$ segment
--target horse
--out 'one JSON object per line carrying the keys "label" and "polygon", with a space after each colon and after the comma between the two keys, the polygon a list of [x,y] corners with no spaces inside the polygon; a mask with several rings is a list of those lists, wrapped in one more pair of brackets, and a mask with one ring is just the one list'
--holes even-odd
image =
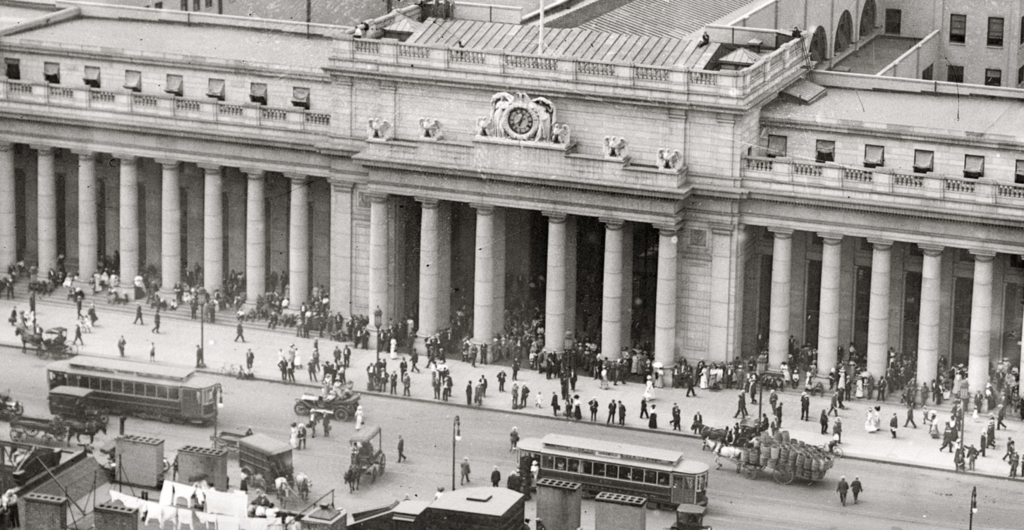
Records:
{"label": "horse", "polygon": [[294,488],[300,498],[304,501],[308,500],[309,493],[312,487],[312,481],[302,472],[294,474]]}
{"label": "horse", "polygon": [[23,322],[18,324],[15,331],[16,335],[20,337],[23,345],[23,353],[26,353],[26,346],[31,345],[37,349],[37,350],[41,348],[43,344],[43,340],[42,335],[32,332]]}
{"label": "horse", "polygon": [[[718,447],[725,444],[728,433],[728,429],[714,429],[708,426],[704,426],[701,430],[700,433],[702,441],[702,451],[709,448],[713,451]],[[709,439],[712,443],[708,443]]]}
{"label": "horse", "polygon": [[[723,444],[716,447],[713,451],[715,454],[715,462],[717,465],[717,469],[721,469],[722,465],[720,460],[722,457],[737,461],[742,454],[741,448],[730,446]],[[736,473],[740,473],[740,467],[738,464]]]}
{"label": "horse", "polygon": [[70,442],[71,436],[75,436],[76,442],[80,442],[80,436],[84,434],[89,436],[91,445],[94,441],[94,437],[99,432],[107,434],[106,425],[99,421],[95,420],[88,420],[84,421],[76,420],[64,420],[67,427],[67,442]]}

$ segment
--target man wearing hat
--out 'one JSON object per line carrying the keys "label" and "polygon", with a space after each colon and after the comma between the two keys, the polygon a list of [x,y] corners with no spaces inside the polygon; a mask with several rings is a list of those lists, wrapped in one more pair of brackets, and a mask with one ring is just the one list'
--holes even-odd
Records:
{"label": "man wearing hat", "polygon": [[890,420],[890,429],[893,439],[895,439],[899,422],[898,418],[897,413],[894,412]]}
{"label": "man wearing hat", "polygon": [[839,494],[842,505],[845,506],[846,501],[847,493],[849,489],[849,485],[846,481],[846,476],[841,476],[840,480],[837,487],[837,491]]}

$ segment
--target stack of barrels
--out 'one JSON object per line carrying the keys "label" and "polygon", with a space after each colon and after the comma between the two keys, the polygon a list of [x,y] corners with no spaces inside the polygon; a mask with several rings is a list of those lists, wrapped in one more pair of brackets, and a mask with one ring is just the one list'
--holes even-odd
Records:
{"label": "stack of barrels", "polygon": [[833,464],[832,456],[821,448],[790,438],[788,431],[781,431],[773,437],[766,433],[762,433],[759,446],[744,449],[741,454],[741,461],[751,466],[772,469],[778,468],[790,470],[798,478],[809,480],[822,480],[826,472]]}

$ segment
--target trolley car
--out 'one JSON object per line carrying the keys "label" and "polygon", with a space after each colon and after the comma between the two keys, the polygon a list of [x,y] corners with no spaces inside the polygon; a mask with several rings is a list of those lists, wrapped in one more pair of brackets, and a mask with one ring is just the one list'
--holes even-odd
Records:
{"label": "trolley car", "polygon": [[525,457],[539,462],[539,478],[554,478],[580,483],[586,495],[595,495],[601,492],[609,492],[646,497],[650,504],[674,508],[683,504],[706,506],[709,466],[701,462],[684,459],[680,452],[548,433],[543,439],[529,438],[518,441],[519,460]]}
{"label": "trolley car", "polygon": [[50,393],[63,386],[86,388],[91,390],[84,404],[110,415],[126,414],[160,421],[207,424],[214,421],[217,415],[221,388],[220,384],[211,379],[194,373],[193,369],[92,357],[77,357],[70,360],[51,363],[47,368]]}

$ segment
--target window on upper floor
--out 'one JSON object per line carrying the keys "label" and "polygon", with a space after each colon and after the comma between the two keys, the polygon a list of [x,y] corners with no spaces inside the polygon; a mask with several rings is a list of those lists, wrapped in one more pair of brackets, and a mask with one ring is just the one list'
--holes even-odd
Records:
{"label": "window on upper floor", "polygon": [[987,45],[990,46],[1003,47],[1004,19],[1000,17],[989,17],[988,21],[987,40]]}
{"label": "window on upper floor", "polygon": [[947,81],[957,83],[962,83],[964,78],[964,66],[959,66],[949,65],[947,72]]}
{"label": "window on upper floor", "polygon": [[5,73],[6,77],[10,80],[21,80],[20,65],[20,60],[15,58],[5,58]]}
{"label": "window on upper floor", "polygon": [[205,0],[205,7],[208,8],[212,8],[213,6],[213,0]]}
{"label": "window on upper floor", "polygon": [[201,1],[199,0],[193,0],[193,11],[197,12],[201,10]]}
{"label": "window on upper floor", "polygon": [[251,83],[250,88],[250,101],[254,103],[258,103],[262,105],[268,105],[267,96],[267,85],[264,83]]}
{"label": "window on upper floor", "polygon": [[1024,82],[1024,66],[1022,66],[1018,69],[1018,73],[1017,84],[1020,85]]}
{"label": "window on upper floor", "polygon": [[984,84],[987,86],[1001,86],[1001,81],[1002,75],[1000,69],[985,69],[985,80]]}
{"label": "window on upper floor", "polygon": [[133,92],[141,92],[142,86],[141,71],[127,70],[125,72],[125,81],[123,87]]}
{"label": "window on upper floor", "polygon": [[188,5],[189,7],[188,0],[181,0],[180,10],[185,12],[189,11],[188,7]]}
{"label": "window on upper floor", "polygon": [[156,9],[163,9],[163,2],[157,2],[152,6]]}
{"label": "window on upper floor", "polygon": [[923,71],[922,69],[921,78],[924,80],[932,80],[934,76],[933,71],[933,65],[929,64]]}
{"label": "window on upper floor", "polygon": [[1024,160],[1016,160],[1015,167],[1015,177],[1014,182],[1017,184],[1024,184]]}
{"label": "window on upper floor", "polygon": [[291,103],[295,106],[308,110],[310,107],[310,89],[303,87],[293,87],[293,93]]}
{"label": "window on upper floor", "polygon": [[915,173],[928,173],[933,171],[934,151],[919,150],[915,150],[914,157],[914,163],[913,168]]}
{"label": "window on upper floor", "polygon": [[100,68],[93,66],[87,66],[84,68],[83,83],[92,88],[101,88]]}
{"label": "window on upper floor", "polygon": [[768,140],[767,156],[771,158],[787,156],[787,148],[788,140],[786,136],[776,135],[769,135]]}
{"label": "window on upper floor", "polygon": [[827,162],[833,162],[834,160],[835,142],[826,140],[816,140],[816,161],[820,163]]}
{"label": "window on upper floor", "polygon": [[967,19],[966,15],[956,14],[951,14],[950,19],[950,27],[949,42],[954,43],[965,43],[966,39],[966,25]]}
{"label": "window on upper floor", "polygon": [[167,74],[166,79],[166,83],[164,91],[179,97],[183,96],[183,76],[174,74]]}
{"label": "window on upper floor", "polygon": [[864,165],[865,167],[872,168],[880,167],[884,166],[884,146],[874,145],[865,145]]}
{"label": "window on upper floor", "polygon": [[49,83],[56,84],[60,83],[60,63],[44,62],[44,79]]}
{"label": "window on upper floor", "polygon": [[1024,44],[1024,16],[1021,17],[1020,35],[1019,40],[1020,44]]}
{"label": "window on upper floor", "polygon": [[222,79],[217,79],[211,78],[208,82],[208,87],[206,95],[219,101],[224,101],[225,97],[225,81]]}
{"label": "window on upper floor", "polygon": [[984,157],[975,155],[965,155],[964,169],[963,173],[965,178],[976,179],[980,178],[984,176]]}

